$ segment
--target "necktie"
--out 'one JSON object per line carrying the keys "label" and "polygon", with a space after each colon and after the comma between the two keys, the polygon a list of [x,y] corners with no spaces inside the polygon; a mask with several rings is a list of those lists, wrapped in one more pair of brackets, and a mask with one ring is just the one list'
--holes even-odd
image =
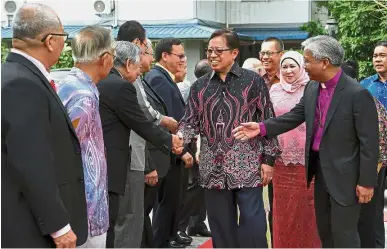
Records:
{"label": "necktie", "polygon": [[50,83],[51,86],[56,93],[56,88],[55,84],[53,80],[51,80]]}

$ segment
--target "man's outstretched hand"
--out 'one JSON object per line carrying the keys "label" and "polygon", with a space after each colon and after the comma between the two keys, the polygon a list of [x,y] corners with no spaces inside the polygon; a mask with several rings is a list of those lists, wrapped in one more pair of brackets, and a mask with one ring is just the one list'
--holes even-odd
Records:
{"label": "man's outstretched hand", "polygon": [[234,135],[235,139],[243,141],[245,141],[251,138],[253,138],[259,135],[260,133],[260,128],[258,123],[254,122],[250,122],[246,123],[243,123],[232,131]]}

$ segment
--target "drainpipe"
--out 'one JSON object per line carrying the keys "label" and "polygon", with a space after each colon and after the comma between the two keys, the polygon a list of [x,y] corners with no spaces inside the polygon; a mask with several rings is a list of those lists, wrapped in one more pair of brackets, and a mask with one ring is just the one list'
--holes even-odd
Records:
{"label": "drainpipe", "polygon": [[118,26],[118,5],[117,7],[118,1],[116,0],[112,0],[114,5],[114,15],[113,28],[119,27]]}
{"label": "drainpipe", "polygon": [[228,1],[226,0],[225,3],[225,14],[226,28],[229,28],[228,17]]}

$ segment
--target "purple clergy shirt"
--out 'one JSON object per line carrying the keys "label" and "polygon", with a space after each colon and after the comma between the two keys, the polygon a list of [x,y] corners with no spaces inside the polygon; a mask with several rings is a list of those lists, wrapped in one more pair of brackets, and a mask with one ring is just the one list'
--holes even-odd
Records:
{"label": "purple clergy shirt", "polygon": [[[323,133],[323,129],[325,124],[327,114],[333,95],[336,86],[339,80],[342,73],[341,68],[338,73],[331,79],[324,83],[319,85],[319,90],[318,101],[316,107],[314,123],[313,135],[313,139],[312,150],[317,152],[319,149]],[[266,128],[263,122],[259,122],[260,130],[260,136],[266,136],[267,134]]]}
{"label": "purple clergy shirt", "polygon": [[331,79],[324,83],[320,84],[319,89],[319,93],[315,113],[314,125],[313,134],[313,139],[312,150],[317,152],[319,149],[321,141],[326,120],[327,113],[330,106],[333,94],[336,86],[339,80],[342,73],[341,68],[338,73]]}

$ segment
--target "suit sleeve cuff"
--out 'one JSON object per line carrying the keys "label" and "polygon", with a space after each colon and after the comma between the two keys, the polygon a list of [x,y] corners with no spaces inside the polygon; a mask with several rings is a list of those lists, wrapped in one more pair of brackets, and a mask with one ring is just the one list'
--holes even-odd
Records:
{"label": "suit sleeve cuff", "polygon": [[259,123],[260,132],[260,136],[264,137],[265,136],[267,135],[267,132],[265,124],[262,122]]}
{"label": "suit sleeve cuff", "polygon": [[67,225],[58,231],[51,234],[51,237],[54,238],[54,239],[59,237],[67,233],[71,230],[71,228],[70,224],[67,224]]}

